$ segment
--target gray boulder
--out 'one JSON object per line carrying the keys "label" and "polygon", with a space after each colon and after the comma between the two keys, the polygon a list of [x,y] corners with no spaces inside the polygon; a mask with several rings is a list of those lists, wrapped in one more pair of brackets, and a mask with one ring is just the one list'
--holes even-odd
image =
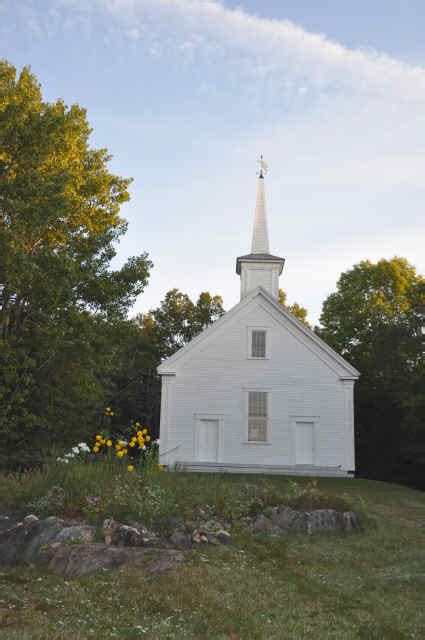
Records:
{"label": "gray boulder", "polygon": [[223,529],[219,531],[218,531],[216,535],[216,538],[220,544],[222,544],[226,545],[231,543],[232,539],[232,538],[231,534],[227,531]]}
{"label": "gray boulder", "polygon": [[93,543],[91,544],[61,546],[52,557],[48,566],[49,570],[56,574],[64,577],[73,576],[80,576],[97,572],[107,569],[113,569],[125,565],[140,566],[146,574],[168,572],[176,568],[185,558],[176,551],[143,548],[125,547],[118,547],[102,543]]}
{"label": "gray boulder", "polygon": [[338,517],[338,513],[334,510],[330,509],[317,509],[307,514],[307,533],[311,534],[316,533],[335,531],[340,530],[340,521]]}
{"label": "gray boulder", "polygon": [[350,531],[360,529],[360,524],[357,516],[353,511],[349,511],[342,514],[342,527],[344,531]]}
{"label": "gray boulder", "polygon": [[286,506],[282,506],[276,509],[272,517],[273,523],[277,526],[282,529],[289,529],[296,518],[297,518],[298,512]]}
{"label": "gray boulder", "polygon": [[64,521],[54,517],[50,517],[43,520],[37,520],[27,524],[19,523],[12,528],[7,530],[0,534],[0,564],[6,565],[33,564],[37,564],[46,561],[52,554],[57,544],[56,539],[61,530],[65,527]]}
{"label": "gray boulder", "polygon": [[269,518],[263,515],[258,515],[260,516],[256,517],[252,525],[252,529],[255,533],[259,533],[276,534],[281,533],[280,528]]}
{"label": "gray boulder", "polygon": [[90,542],[94,541],[96,530],[95,526],[85,525],[72,525],[70,526],[65,526],[58,534],[55,539],[56,542],[64,543],[68,544],[75,543],[80,542],[78,543]]}
{"label": "gray boulder", "polygon": [[122,524],[110,519],[104,521],[103,526],[105,538],[105,543],[121,547],[132,546],[152,546],[158,543],[158,538],[143,525],[138,523],[131,525]]}
{"label": "gray boulder", "polygon": [[174,531],[170,538],[170,542],[172,546],[178,549],[186,549],[190,547],[191,541],[191,535],[181,531]]}

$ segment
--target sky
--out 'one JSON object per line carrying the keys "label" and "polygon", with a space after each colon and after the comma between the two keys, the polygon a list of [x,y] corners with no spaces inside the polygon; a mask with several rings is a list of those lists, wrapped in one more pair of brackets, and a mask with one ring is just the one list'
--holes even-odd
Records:
{"label": "sky", "polygon": [[239,301],[239,278],[235,272],[235,258],[250,251],[256,188],[256,160],[261,152],[271,168],[265,180],[271,253],[287,258],[280,283],[290,302],[296,301],[308,308],[310,321],[317,323],[323,300],[335,289],[339,275],[360,261],[403,256],[425,272],[425,1],[413,0],[79,0],[0,0],[0,54],[19,69],[28,64],[40,81],[45,98],[84,105],[93,130],[92,146],[108,148],[113,156],[110,167],[116,174],[133,178],[130,202],[121,209],[130,227],[117,248],[116,268],[130,256],[147,251],[154,265],[148,286],[135,303],[132,314],[157,306],[167,290],[177,287],[195,299],[202,290],[222,295],[227,310]]}

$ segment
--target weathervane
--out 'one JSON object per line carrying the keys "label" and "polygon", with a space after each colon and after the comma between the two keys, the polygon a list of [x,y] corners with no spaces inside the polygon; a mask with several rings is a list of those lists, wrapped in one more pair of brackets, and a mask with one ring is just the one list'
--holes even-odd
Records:
{"label": "weathervane", "polygon": [[259,160],[258,159],[259,169],[259,177],[261,178],[265,177],[264,176],[268,171],[268,165],[263,159],[263,154],[261,154]]}

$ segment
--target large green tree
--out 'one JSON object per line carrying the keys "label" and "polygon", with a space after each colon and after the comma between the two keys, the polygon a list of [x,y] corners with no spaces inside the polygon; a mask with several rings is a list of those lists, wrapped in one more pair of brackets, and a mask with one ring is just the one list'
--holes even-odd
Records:
{"label": "large green tree", "polygon": [[114,336],[128,328],[125,313],[146,284],[151,264],[145,254],[129,259],[120,270],[111,270],[111,261],[115,255],[115,244],[126,231],[126,222],[119,216],[120,206],[129,199],[128,188],[130,180],[118,177],[108,170],[109,155],[106,149],[92,149],[89,142],[91,130],[88,124],[85,110],[76,105],[68,107],[60,100],[50,103],[43,100],[39,84],[27,67],[17,74],[16,69],[5,61],[0,61],[0,368],[0,434],[3,451],[26,447],[33,452],[44,442],[53,440],[62,432],[62,438],[83,434],[93,414],[108,394],[108,382],[115,366],[114,360],[118,347]]}
{"label": "large green tree", "polygon": [[405,258],[396,257],[390,260],[382,259],[375,264],[364,260],[340,276],[335,292],[325,300],[320,321],[322,326],[318,331],[321,337],[352,363],[362,374],[356,386],[356,431],[358,466],[363,473],[372,476],[405,480],[418,485],[425,472],[425,393],[424,344],[425,280]]}

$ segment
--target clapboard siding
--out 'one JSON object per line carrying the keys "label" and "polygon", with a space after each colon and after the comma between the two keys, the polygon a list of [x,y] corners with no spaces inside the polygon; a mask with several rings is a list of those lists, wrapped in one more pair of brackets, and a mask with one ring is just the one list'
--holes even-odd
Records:
{"label": "clapboard siding", "polygon": [[[316,433],[316,466],[326,468],[353,469],[354,446],[346,387],[342,367],[324,352],[319,350],[297,326],[260,295],[255,297],[246,305],[198,342],[196,347],[174,360],[171,375],[163,375],[163,405],[161,415],[161,461],[170,466],[181,461],[188,465],[197,462],[195,430],[197,414],[219,416],[221,421],[220,464],[264,465],[277,468],[295,465],[293,422],[295,416],[314,417]],[[268,444],[247,444],[246,394],[249,389],[269,391]],[[248,358],[248,331],[250,327],[266,327],[269,359],[257,360]]]}

